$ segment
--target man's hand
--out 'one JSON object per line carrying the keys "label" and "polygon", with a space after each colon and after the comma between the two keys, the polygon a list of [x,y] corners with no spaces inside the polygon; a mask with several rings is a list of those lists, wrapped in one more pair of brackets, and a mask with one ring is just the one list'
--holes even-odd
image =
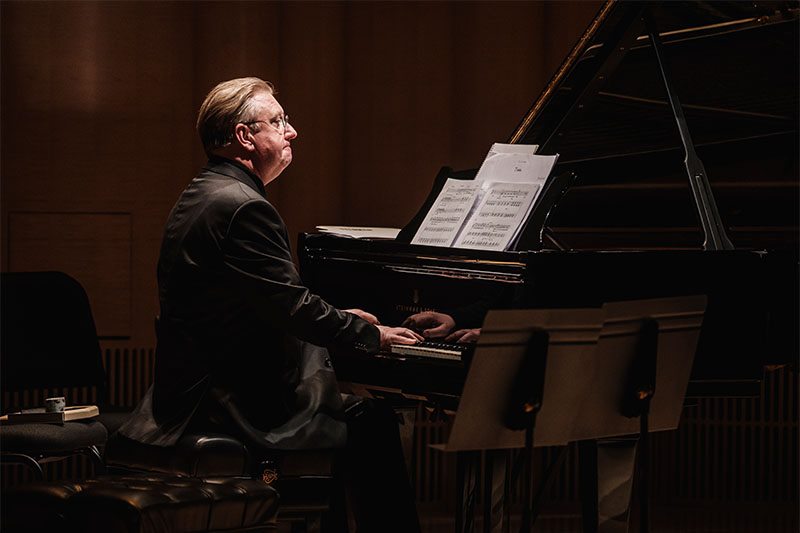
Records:
{"label": "man's hand", "polygon": [[380,332],[380,344],[382,349],[388,350],[391,344],[415,344],[424,340],[423,337],[411,330],[403,327],[391,327],[376,325]]}
{"label": "man's hand", "polygon": [[454,332],[447,337],[446,336],[445,342],[452,342],[464,344],[477,342],[480,336],[481,331],[480,327],[475,329],[461,329]]}
{"label": "man's hand", "polygon": [[356,315],[371,324],[377,326],[381,324],[376,316],[360,309],[348,309],[343,311],[349,313]]}
{"label": "man's hand", "polygon": [[447,314],[429,311],[412,315],[405,320],[402,325],[421,332],[424,337],[429,338],[440,338],[446,336],[455,326],[455,322],[453,318]]}

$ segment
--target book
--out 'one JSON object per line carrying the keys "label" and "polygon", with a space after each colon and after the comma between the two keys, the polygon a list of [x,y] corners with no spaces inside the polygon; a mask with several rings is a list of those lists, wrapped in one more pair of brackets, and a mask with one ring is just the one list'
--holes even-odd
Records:
{"label": "book", "polygon": [[359,239],[386,239],[391,240],[395,239],[400,231],[400,228],[376,227],[346,226],[339,226],[319,225],[315,228],[322,233],[327,233]]}
{"label": "book", "polygon": [[99,415],[99,410],[97,406],[93,405],[85,406],[70,406],[65,408],[63,412],[46,412],[44,408],[26,409],[0,417],[0,422],[7,424],[42,423],[46,423],[63,424],[68,421],[73,421],[87,419],[95,417]]}
{"label": "book", "polygon": [[[494,144],[474,180],[448,179],[410,243],[422,245],[500,251],[508,249],[518,235],[529,216],[557,160],[558,155],[546,156],[533,154],[530,146],[515,152]],[[505,147],[515,145],[499,145]]]}

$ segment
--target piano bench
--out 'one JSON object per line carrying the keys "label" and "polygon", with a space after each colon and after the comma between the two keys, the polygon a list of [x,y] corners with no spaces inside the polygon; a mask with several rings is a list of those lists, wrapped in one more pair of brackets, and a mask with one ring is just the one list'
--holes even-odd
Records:
{"label": "piano bench", "polygon": [[62,481],[29,483],[10,489],[4,496],[4,531],[40,533],[58,531],[93,533],[164,533],[197,532],[254,533],[275,532],[279,498],[275,489],[259,480],[236,478],[207,479],[160,476],[102,476],[96,479],[78,482]]}
{"label": "piano bench", "polygon": [[184,435],[173,447],[149,446],[115,435],[109,441],[106,447],[105,461],[109,472],[125,475],[153,475],[176,476],[183,478],[248,478],[276,490],[280,498],[278,531],[302,531],[313,533],[320,531],[323,517],[330,510],[332,497],[340,488],[335,482],[333,476],[333,450],[309,450],[288,452],[273,460],[257,462],[252,459],[245,446],[238,440],[229,436],[217,434],[195,435]]}

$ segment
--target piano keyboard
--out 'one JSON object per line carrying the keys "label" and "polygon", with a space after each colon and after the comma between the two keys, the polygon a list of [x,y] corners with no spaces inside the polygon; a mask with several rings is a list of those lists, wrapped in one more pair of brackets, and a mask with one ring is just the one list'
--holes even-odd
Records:
{"label": "piano keyboard", "polygon": [[403,355],[426,358],[460,361],[463,355],[470,347],[466,345],[450,344],[425,341],[414,345],[401,345],[395,344],[391,345],[391,353],[399,355]]}

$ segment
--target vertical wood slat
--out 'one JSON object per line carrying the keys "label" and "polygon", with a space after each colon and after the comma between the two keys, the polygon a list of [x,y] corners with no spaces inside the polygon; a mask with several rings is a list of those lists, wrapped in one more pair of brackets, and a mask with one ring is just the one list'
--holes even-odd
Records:
{"label": "vertical wood slat", "polygon": [[152,383],[154,366],[154,350],[150,348],[109,348],[104,351],[104,362],[108,379],[108,401],[111,406],[134,408]]}

